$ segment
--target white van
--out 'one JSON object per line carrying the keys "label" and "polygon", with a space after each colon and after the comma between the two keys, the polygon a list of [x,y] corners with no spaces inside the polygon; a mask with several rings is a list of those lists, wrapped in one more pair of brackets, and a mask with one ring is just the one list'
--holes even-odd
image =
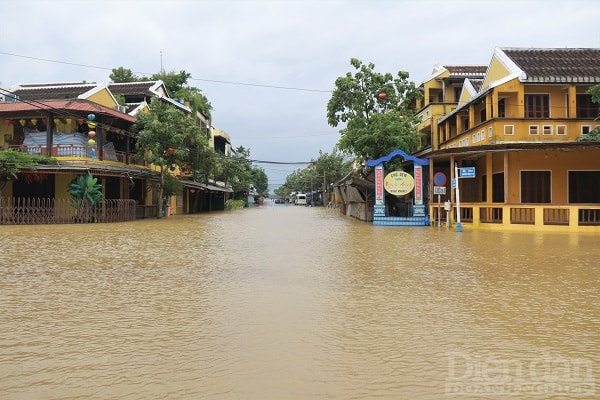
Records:
{"label": "white van", "polygon": [[306,194],[300,193],[299,192],[296,196],[295,205],[305,205],[307,204],[306,199]]}

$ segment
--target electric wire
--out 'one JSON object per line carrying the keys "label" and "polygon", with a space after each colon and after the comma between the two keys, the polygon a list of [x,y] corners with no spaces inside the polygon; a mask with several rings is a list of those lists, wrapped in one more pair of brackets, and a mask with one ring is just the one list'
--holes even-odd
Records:
{"label": "electric wire", "polygon": [[[325,93],[332,93],[332,90],[315,89],[283,86],[264,84],[219,80],[203,78],[195,78],[191,77],[187,79],[195,81],[207,82],[234,85],[256,87],[263,88],[310,92]],[[104,70],[112,71],[114,69],[111,68],[93,65],[48,59],[37,57],[29,56],[0,51],[0,54],[16,57],[33,60],[74,66]],[[132,73],[145,76],[150,76],[155,75],[152,73],[143,72],[137,71],[132,71]]]}

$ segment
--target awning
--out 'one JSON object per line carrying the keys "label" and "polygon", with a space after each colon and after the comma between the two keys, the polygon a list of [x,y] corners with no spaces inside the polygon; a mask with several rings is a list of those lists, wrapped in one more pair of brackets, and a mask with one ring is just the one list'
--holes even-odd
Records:
{"label": "awning", "polygon": [[198,182],[187,180],[182,180],[181,182],[184,186],[196,189],[211,191],[218,191],[228,193],[233,193],[232,189],[212,184],[205,184]]}

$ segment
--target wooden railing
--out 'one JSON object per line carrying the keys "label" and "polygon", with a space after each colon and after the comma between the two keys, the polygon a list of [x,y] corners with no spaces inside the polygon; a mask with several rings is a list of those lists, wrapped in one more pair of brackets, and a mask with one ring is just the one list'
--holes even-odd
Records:
{"label": "wooden railing", "polygon": [[92,208],[76,210],[69,199],[29,198],[0,198],[0,225],[50,224],[62,224],[96,222],[102,223],[131,221],[136,219],[136,207],[135,200],[127,199],[108,199]]}
{"label": "wooden railing", "polygon": [[[564,226],[572,228],[577,227],[600,227],[600,204],[586,205],[523,205],[462,203],[460,209],[461,222],[469,223],[480,226],[494,224],[510,225],[551,226]],[[437,220],[437,205],[432,204],[430,210],[433,220]],[[453,221],[457,221],[456,208],[454,204],[451,214]],[[442,220],[446,213],[442,211]]]}

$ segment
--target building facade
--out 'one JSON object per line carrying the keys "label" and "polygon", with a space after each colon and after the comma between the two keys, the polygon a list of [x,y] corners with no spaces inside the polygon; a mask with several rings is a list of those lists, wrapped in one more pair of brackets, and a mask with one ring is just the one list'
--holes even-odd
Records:
{"label": "building facade", "polygon": [[[432,221],[438,219],[440,208],[437,202],[436,186],[443,187],[446,194],[440,201],[451,200],[451,220],[480,228],[509,227],[524,230],[561,230],[587,232],[600,232],[600,142],[583,140],[598,126],[599,105],[592,102],[592,96],[588,91],[592,86],[600,84],[600,49],[534,49],[496,48],[483,77],[464,77],[462,88],[449,91],[459,99],[453,104],[444,103],[445,110],[431,103],[431,88],[425,85],[425,103],[419,111],[421,115],[429,110],[433,114],[430,120],[423,118],[422,132],[431,132],[431,139],[416,155],[430,159],[428,188],[429,210]],[[462,171],[470,176],[459,176]]]}

